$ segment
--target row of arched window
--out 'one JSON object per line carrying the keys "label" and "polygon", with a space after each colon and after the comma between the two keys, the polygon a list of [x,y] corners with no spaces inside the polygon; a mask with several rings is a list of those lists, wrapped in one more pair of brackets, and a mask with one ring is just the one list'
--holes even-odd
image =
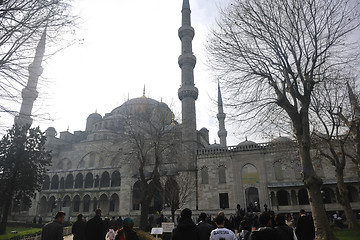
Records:
{"label": "row of arched window", "polygon": [[117,187],[121,185],[121,177],[119,171],[114,171],[111,175],[106,171],[102,173],[101,178],[97,174],[94,179],[94,175],[90,172],[85,175],[85,179],[82,173],[78,173],[75,177],[75,182],[73,174],[67,175],[65,179],[63,176],[60,180],[58,175],[54,175],[50,180],[50,176],[48,175],[45,176],[42,188],[43,190],[47,190],[51,189],[54,190],[59,189],[88,188]]}
{"label": "row of arched window", "polygon": [[[291,190],[290,195],[287,190],[282,189],[276,192],[277,193],[271,192],[271,201],[273,206],[278,206],[301,205],[305,205],[309,204],[309,200],[307,191],[305,188],[301,188],[296,194],[296,190]],[[327,187],[325,187],[321,189],[321,193],[323,198],[323,203],[325,204],[336,203],[337,201],[336,196],[334,192],[331,188]],[[357,189],[354,187],[350,185],[347,186],[349,193],[348,197],[350,202],[356,202],[360,201],[359,195]]]}
{"label": "row of arched window", "polygon": [[62,209],[62,207],[70,207],[73,212],[83,212],[85,213],[94,211],[95,209],[100,208],[105,212],[117,212],[119,209],[119,198],[118,194],[114,193],[109,198],[106,194],[102,194],[98,199],[95,197],[92,199],[87,193],[82,199],[78,194],[72,199],[67,195],[62,199],[57,199],[53,196],[48,199],[44,195],[40,200],[40,206],[39,213],[41,214],[50,213],[58,209]]}

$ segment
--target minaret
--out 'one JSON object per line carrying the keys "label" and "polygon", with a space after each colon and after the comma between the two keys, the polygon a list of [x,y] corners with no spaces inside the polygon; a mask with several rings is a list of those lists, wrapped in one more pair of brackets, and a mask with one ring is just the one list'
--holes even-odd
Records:
{"label": "minaret", "polygon": [[195,167],[195,152],[197,148],[196,116],[195,105],[195,101],[198,96],[198,90],[194,84],[194,75],[193,70],[196,63],[196,58],[193,54],[192,49],[192,42],[195,32],[191,24],[191,13],[189,0],[183,0],[182,13],[182,26],[179,28],[178,33],[182,45],[181,54],[178,59],[178,63],[181,70],[181,86],[178,91],[178,96],[182,103],[182,141],[186,158],[188,162],[188,167],[193,168]]}
{"label": "minaret", "polygon": [[221,92],[220,85],[220,83],[218,83],[218,112],[217,116],[219,123],[219,128],[218,135],[220,139],[220,144],[222,147],[226,147],[227,145],[226,141],[227,133],[226,129],[225,128],[225,119],[226,115],[223,110],[223,104]]}
{"label": "minaret", "polygon": [[39,76],[43,73],[43,69],[41,65],[45,50],[46,34],[46,29],[45,29],[37,46],[34,61],[29,65],[28,69],[29,73],[28,82],[24,89],[22,91],[22,103],[19,115],[15,117],[15,124],[22,126],[26,126],[30,127],[33,121],[31,117],[32,110],[34,101],[37,99],[38,93],[36,89]]}

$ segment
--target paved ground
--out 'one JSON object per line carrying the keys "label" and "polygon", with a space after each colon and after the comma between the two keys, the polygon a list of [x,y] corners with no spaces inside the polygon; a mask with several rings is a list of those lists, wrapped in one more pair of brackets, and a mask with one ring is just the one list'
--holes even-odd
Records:
{"label": "paved ground", "polygon": [[65,236],[64,239],[65,240],[73,240],[73,235],[67,235],[69,236]]}

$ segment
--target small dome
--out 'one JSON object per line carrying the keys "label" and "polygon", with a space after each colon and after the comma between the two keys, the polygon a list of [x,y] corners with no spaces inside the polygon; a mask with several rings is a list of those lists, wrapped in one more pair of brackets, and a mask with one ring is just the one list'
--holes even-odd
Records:
{"label": "small dome", "polygon": [[257,145],[257,143],[252,141],[250,141],[246,140],[242,142],[237,145],[237,146],[241,147],[239,146],[252,146]]}
{"label": "small dome", "polygon": [[50,127],[46,129],[48,130],[45,131],[45,135],[48,137],[54,137],[58,134],[57,133],[54,127]]}
{"label": "small dome", "polygon": [[97,119],[101,120],[102,118],[103,117],[99,114],[97,113],[93,113],[89,115],[87,119],[92,118],[93,119]]}

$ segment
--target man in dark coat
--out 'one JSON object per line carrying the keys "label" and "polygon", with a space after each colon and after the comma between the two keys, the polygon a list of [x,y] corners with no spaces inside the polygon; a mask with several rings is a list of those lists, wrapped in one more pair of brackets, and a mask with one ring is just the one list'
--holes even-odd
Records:
{"label": "man in dark coat", "polygon": [[41,240],[63,240],[63,224],[65,217],[65,212],[61,211],[57,213],[53,222],[48,223],[43,227],[42,231]]}
{"label": "man in dark coat", "polygon": [[300,212],[300,216],[297,222],[296,229],[296,231],[295,232],[298,239],[299,240],[311,240],[315,238],[315,231],[314,224],[313,220],[311,216],[307,216],[305,210],[301,209]]}
{"label": "man in dark coat", "polygon": [[279,239],[280,240],[293,240],[294,238],[294,233],[293,228],[286,225],[285,220],[285,215],[283,214],[277,214],[275,218],[276,224],[275,231],[276,229]]}
{"label": "man in dark coat", "polygon": [[83,215],[81,214],[80,213],[77,217],[77,221],[73,224],[72,228],[73,240],[84,240],[86,239],[85,236],[86,223],[83,220]]}
{"label": "man in dark coat", "polygon": [[101,218],[101,209],[96,209],[94,218],[90,219],[86,224],[85,235],[87,240],[103,240],[105,237],[106,232],[104,230],[104,224],[102,219]]}
{"label": "man in dark coat", "polygon": [[262,212],[258,218],[259,224],[260,227],[254,231],[250,234],[250,240],[277,240],[279,239],[277,233],[275,229],[271,227],[272,225],[271,214],[270,216],[269,212]]}
{"label": "man in dark coat", "polygon": [[197,225],[198,233],[199,231],[200,240],[209,240],[210,235],[212,230],[214,229],[213,225],[212,225],[207,222],[208,220],[207,214],[203,212],[199,215],[199,219],[200,221]]}
{"label": "man in dark coat", "polygon": [[172,239],[173,240],[199,240],[200,238],[196,225],[191,218],[192,214],[191,210],[187,208],[181,211],[181,212],[178,226],[173,230]]}

